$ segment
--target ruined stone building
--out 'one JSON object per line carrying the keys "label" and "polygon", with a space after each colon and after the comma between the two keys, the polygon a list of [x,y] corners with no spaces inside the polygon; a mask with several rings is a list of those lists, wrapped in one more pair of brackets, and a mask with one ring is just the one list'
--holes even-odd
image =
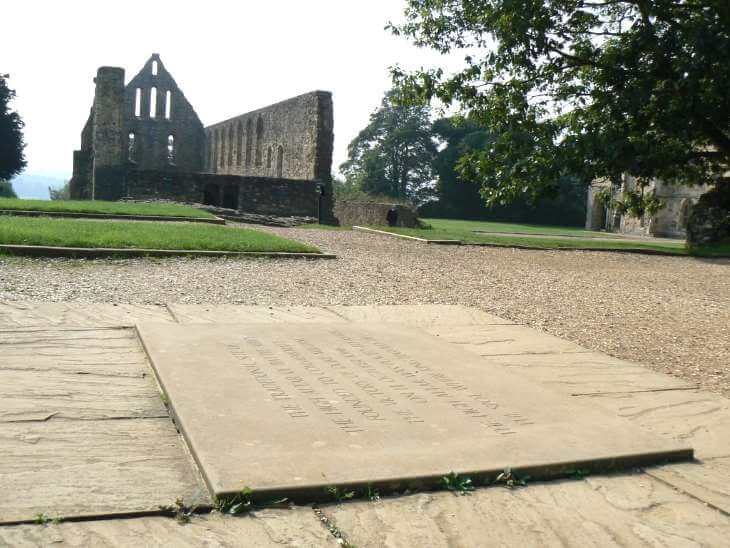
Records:
{"label": "ruined stone building", "polygon": [[[670,185],[656,179],[644,191],[654,192],[664,205],[653,217],[646,215],[639,219],[621,214],[609,207],[598,198],[600,192],[606,189],[611,189],[611,184],[607,181],[596,181],[589,186],[587,198],[586,228],[593,230],[605,230],[619,233],[649,236],[684,238],[687,234],[687,225],[692,208],[703,194],[711,188],[706,185],[689,186],[681,185]],[[621,187],[613,189],[613,198],[618,200],[624,191],[633,191],[636,187],[635,178],[624,174]]]}
{"label": "ruined stone building", "polygon": [[153,54],[138,74],[125,85],[124,68],[102,67],[96,72],[94,99],[90,114],[81,134],[81,149],[74,152],[73,175],[70,184],[71,198],[115,200],[125,197],[141,199],[158,198],[201,203],[256,213],[316,217],[327,223],[332,215],[331,171],[333,140],[333,113],[332,98],[329,92],[315,91],[205,127],[189,102],[157,54]]}

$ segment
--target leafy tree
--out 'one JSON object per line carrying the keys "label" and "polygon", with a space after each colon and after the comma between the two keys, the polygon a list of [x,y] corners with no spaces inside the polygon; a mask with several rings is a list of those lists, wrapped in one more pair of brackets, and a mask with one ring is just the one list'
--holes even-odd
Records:
{"label": "leafy tree", "polygon": [[622,173],[634,175],[642,186],[654,178],[681,184],[712,183],[730,168],[730,5],[727,0],[458,0],[407,0],[405,23],[390,28],[422,46],[432,47],[443,53],[463,51],[466,59],[460,71],[447,75],[439,68],[407,73],[396,67],[392,70],[403,99],[415,104],[435,97],[448,104],[457,103],[475,119],[494,129],[495,139],[482,148],[466,154],[460,164],[461,176],[480,182],[481,193],[488,204],[503,204],[524,196],[530,199],[558,193],[560,177],[570,173],[587,182],[602,177],[618,185]]}
{"label": "leafy tree", "polygon": [[24,124],[17,112],[11,111],[9,103],[16,96],[15,91],[10,89],[7,85],[8,75],[0,74],[0,179],[8,180],[22,171],[26,164],[23,151],[24,147],[22,131]]}
{"label": "leafy tree", "polygon": [[66,179],[62,187],[58,188],[48,187],[50,199],[53,200],[70,200],[70,181]]}
{"label": "leafy tree", "polygon": [[0,180],[0,198],[17,198],[17,195],[14,190],[12,184],[8,181]]}
{"label": "leafy tree", "polygon": [[434,167],[437,174],[436,193],[438,200],[421,206],[420,211],[423,217],[442,217],[480,219],[496,221],[581,226],[585,223],[585,188],[575,176],[561,176],[557,184],[558,191],[555,197],[538,199],[535,203],[531,203],[521,196],[510,204],[486,206],[480,198],[479,185],[464,179],[459,172],[459,165],[465,155],[489,146],[495,139],[494,134],[488,129],[476,123],[472,120],[457,117],[441,119],[434,123],[434,133],[445,142],[445,146],[441,148],[434,162]]}
{"label": "leafy tree", "polygon": [[436,152],[436,145],[432,137],[430,114],[428,106],[418,105],[401,106],[394,104],[392,92],[388,92],[384,98],[380,107],[371,115],[369,124],[350,144],[348,150],[350,158],[339,167],[350,184],[354,184],[367,194],[379,194],[403,200],[421,201],[432,185],[433,179],[431,164]]}

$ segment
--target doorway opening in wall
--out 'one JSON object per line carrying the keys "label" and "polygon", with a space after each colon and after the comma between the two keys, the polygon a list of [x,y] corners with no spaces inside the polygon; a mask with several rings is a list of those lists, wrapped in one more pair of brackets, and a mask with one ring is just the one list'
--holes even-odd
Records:
{"label": "doorway opening in wall", "polygon": [[222,207],[229,209],[238,210],[238,186],[233,184],[228,184],[224,189],[223,203]]}
{"label": "doorway opening in wall", "polygon": [[204,190],[203,204],[210,205],[218,207],[220,206],[220,187],[216,184],[210,183],[205,185]]}

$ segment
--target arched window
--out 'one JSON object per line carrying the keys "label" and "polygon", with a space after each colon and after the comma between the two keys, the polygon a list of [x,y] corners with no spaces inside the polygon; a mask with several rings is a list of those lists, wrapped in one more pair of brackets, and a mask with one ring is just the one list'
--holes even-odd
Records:
{"label": "arched window", "polygon": [[134,113],[135,117],[141,117],[142,103],[142,88],[136,88],[135,93],[135,102]]}
{"label": "arched window", "polygon": [[171,119],[172,101],[171,91],[169,89],[166,93],[165,104],[165,119],[169,120]]}
{"label": "arched window", "polygon": [[230,170],[233,164],[234,138],[234,129],[232,123],[228,128],[228,148],[227,165]]}
{"label": "arched window", "polygon": [[157,88],[153,86],[150,90],[150,109],[149,114],[150,118],[156,118],[157,112]]}
{"label": "arched window", "polygon": [[681,203],[679,213],[678,220],[678,224],[681,229],[686,229],[687,227],[693,204],[690,199],[685,198]]}
{"label": "arched window", "polygon": [[262,158],[263,140],[264,126],[263,121],[260,115],[257,119],[256,128],[256,145],[255,164],[257,167],[262,165]]}
{"label": "arched window", "polygon": [[167,164],[175,164],[175,156],[176,152],[175,147],[175,140],[173,135],[168,135],[167,140]]}
{"label": "arched window", "polygon": [[267,149],[266,162],[266,166],[267,170],[270,170],[272,166],[272,149],[270,145]]}
{"label": "arched window", "polygon": [[279,145],[277,151],[277,160],[276,173],[277,177],[283,177],[283,169],[284,151],[283,146]]}
{"label": "arched window", "polygon": [[240,119],[237,124],[237,141],[236,158],[237,158],[236,162],[238,166],[242,166],[243,154],[243,127]]}
{"label": "arched window", "polygon": [[136,136],[134,132],[130,132],[128,136],[128,161],[135,161],[136,157]]}
{"label": "arched window", "polygon": [[151,67],[151,72],[153,76],[156,76],[158,73],[158,63],[157,61],[153,61]]}
{"label": "arched window", "polygon": [[248,168],[251,164],[253,145],[253,139],[252,122],[249,118],[246,123],[246,154],[245,163]]}

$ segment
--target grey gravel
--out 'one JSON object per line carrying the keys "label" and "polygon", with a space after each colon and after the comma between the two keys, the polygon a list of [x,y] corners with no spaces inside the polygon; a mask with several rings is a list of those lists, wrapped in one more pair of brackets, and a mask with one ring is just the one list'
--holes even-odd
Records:
{"label": "grey gravel", "polygon": [[324,251],[336,253],[340,259],[332,261],[249,259],[140,259],[91,261],[0,257],[0,300],[142,303],[234,303],[264,305],[403,304],[460,304],[476,307],[614,356],[646,364],[653,369],[698,383],[700,387],[730,396],[730,261],[582,251],[543,251],[500,248],[435,246],[358,232],[287,228],[264,228],[269,231],[319,246]]}

